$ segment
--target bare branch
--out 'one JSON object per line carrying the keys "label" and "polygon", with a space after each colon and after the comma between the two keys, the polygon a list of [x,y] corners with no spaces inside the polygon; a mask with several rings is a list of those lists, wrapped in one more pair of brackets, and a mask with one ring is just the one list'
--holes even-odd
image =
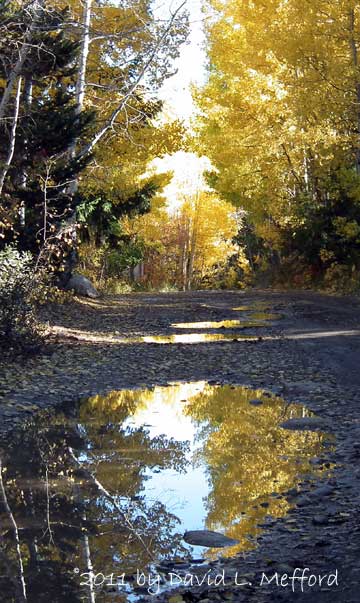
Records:
{"label": "bare branch", "polygon": [[154,60],[166,37],[171,29],[178,14],[186,4],[186,0],[173,13],[167,27],[161,36],[135,81],[130,87],[127,93],[124,95],[119,104],[113,112],[105,125],[83,149],[77,154],[76,159],[80,160],[91,153],[94,148],[107,133],[108,131],[112,129],[118,116],[124,109],[128,101],[137,89]]}
{"label": "bare branch", "polygon": [[[86,469],[86,472],[103,496],[108,500],[123,519],[126,524],[128,528],[136,537],[142,545],[151,558],[152,555],[147,546],[141,535],[136,531],[131,522],[128,516],[121,508],[117,502],[115,497],[104,487],[94,474],[88,469]],[[73,449],[69,447],[69,451],[71,456],[78,466],[84,469],[83,464],[79,461],[74,453]]]}

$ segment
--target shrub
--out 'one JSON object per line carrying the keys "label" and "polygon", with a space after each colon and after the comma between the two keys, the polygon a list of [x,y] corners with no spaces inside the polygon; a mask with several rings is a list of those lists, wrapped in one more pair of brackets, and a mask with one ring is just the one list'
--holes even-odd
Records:
{"label": "shrub", "polygon": [[339,263],[335,263],[326,269],[323,281],[323,287],[327,290],[335,293],[352,294],[359,292],[360,286],[360,276],[354,265],[353,268]]}
{"label": "shrub", "polygon": [[101,284],[101,289],[102,291],[112,295],[125,294],[133,292],[134,288],[131,284],[117,278],[111,277],[113,278],[108,278],[104,280]]}
{"label": "shrub", "polygon": [[36,279],[32,264],[32,256],[28,253],[21,253],[12,247],[8,247],[0,253],[0,347],[4,352],[23,351],[38,348],[43,339],[43,332],[36,318],[35,305],[31,300],[31,296],[36,287]]}

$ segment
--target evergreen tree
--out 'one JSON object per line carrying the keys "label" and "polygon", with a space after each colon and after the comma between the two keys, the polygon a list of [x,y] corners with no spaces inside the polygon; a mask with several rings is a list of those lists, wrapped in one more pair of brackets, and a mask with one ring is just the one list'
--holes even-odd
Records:
{"label": "evergreen tree", "polygon": [[[73,231],[66,227],[68,220],[72,218],[79,200],[76,196],[68,193],[69,186],[90,159],[79,161],[69,159],[68,149],[75,140],[84,136],[92,122],[93,112],[84,111],[79,115],[73,98],[74,74],[79,44],[70,40],[66,26],[68,15],[67,11],[43,10],[40,21],[32,36],[31,45],[18,77],[22,79],[21,97],[13,156],[5,178],[2,194],[2,245],[15,242],[20,249],[30,251],[36,255],[46,247],[47,257],[59,269],[62,262],[72,248]],[[0,161],[5,162],[10,142],[8,121],[12,119],[15,101],[13,96],[7,112],[8,118],[0,122]],[[18,12],[13,14],[20,37],[26,18],[26,14]],[[5,82],[8,77],[3,61],[1,68],[1,77]]]}

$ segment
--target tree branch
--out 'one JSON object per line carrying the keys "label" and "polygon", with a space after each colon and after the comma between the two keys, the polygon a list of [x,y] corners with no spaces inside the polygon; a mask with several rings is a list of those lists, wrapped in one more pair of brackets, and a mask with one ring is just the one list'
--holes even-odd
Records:
{"label": "tree branch", "polygon": [[167,27],[159,39],[155,47],[151,53],[143,68],[134,82],[131,86],[128,92],[124,95],[119,104],[113,112],[105,125],[94,137],[89,143],[84,146],[77,155],[75,159],[80,160],[91,153],[95,147],[106,134],[113,127],[116,120],[119,115],[124,109],[128,101],[139,86],[157,54],[170,30],[178,14],[185,5],[187,0],[185,0],[175,11],[172,15]]}

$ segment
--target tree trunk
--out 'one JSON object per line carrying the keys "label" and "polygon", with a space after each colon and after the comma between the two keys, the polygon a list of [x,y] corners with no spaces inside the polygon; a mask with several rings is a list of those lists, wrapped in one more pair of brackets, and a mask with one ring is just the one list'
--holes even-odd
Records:
{"label": "tree trunk", "polygon": [[[24,92],[23,96],[24,104],[24,109],[27,115],[30,112],[32,104],[33,92],[33,85],[32,78],[29,74],[25,79],[24,86]],[[22,201],[20,207],[19,214],[20,220],[20,224],[21,228],[25,228],[26,222],[26,210],[25,203],[26,202]],[[21,189],[26,189],[28,177],[24,165],[21,169],[19,179]],[[27,136],[24,140],[23,156],[24,164],[28,158],[28,141]]]}
{"label": "tree trunk", "polygon": [[0,196],[1,196],[6,176],[11,165],[14,154],[19,114],[21,93],[22,83],[22,77],[20,76],[18,80],[15,102],[13,121],[11,129],[10,136],[8,154],[3,166],[0,171]]}
{"label": "tree trunk", "polygon": [[[93,0],[84,0],[82,21],[81,25],[82,31],[82,36],[80,49],[79,62],[75,92],[76,108],[76,114],[80,115],[83,109],[85,96],[87,63],[89,54],[91,18],[92,4]],[[69,149],[70,157],[75,157],[77,141],[74,141]]]}
{"label": "tree trunk", "polygon": [[5,89],[0,102],[0,122],[5,116],[8,105],[10,101],[15,84],[22,71],[25,61],[30,50],[32,48],[31,41],[39,20],[43,6],[44,0],[35,0],[27,9],[32,15],[32,19],[29,27],[25,35],[23,43],[19,52],[18,60],[16,62],[8,78]]}
{"label": "tree trunk", "polygon": [[93,0],[85,0],[84,4],[82,25],[83,29],[82,41],[81,42],[80,59],[75,92],[76,96],[77,114],[81,113],[83,109],[85,94],[87,65],[89,53],[90,37],[91,18],[92,4]]}
{"label": "tree trunk", "polygon": [[200,198],[199,193],[197,193],[193,210],[193,218],[192,222],[191,235],[189,245],[189,254],[187,270],[187,290],[191,290],[193,278],[194,264],[195,257],[197,249],[198,232],[199,214]]}
{"label": "tree trunk", "polygon": [[[82,32],[79,61],[75,91],[76,109],[76,114],[80,115],[83,109],[84,105],[86,82],[86,75],[89,52],[91,19],[92,6],[93,0],[84,0],[81,26]],[[70,280],[73,270],[77,266],[78,259],[76,250],[77,246],[77,234],[76,225],[75,223],[71,235],[74,242],[74,248],[67,260],[67,264],[63,274],[64,282],[64,286]],[[67,186],[67,194],[72,196],[78,191],[78,179],[76,176],[73,181]],[[68,155],[70,160],[75,158],[77,151],[77,145],[78,141],[75,139],[68,149]],[[75,211],[68,221],[69,226],[73,220],[73,217],[77,215]]]}
{"label": "tree trunk", "polygon": [[[80,49],[79,62],[75,92],[76,108],[76,114],[80,115],[83,109],[84,105],[86,82],[86,75],[89,52],[91,19],[92,4],[93,0],[84,0],[82,21],[81,25],[82,29],[82,36]],[[76,155],[77,140],[74,140],[69,149],[69,157],[73,159]],[[68,193],[73,194],[77,191],[78,185],[78,180],[76,179],[68,186]]]}

